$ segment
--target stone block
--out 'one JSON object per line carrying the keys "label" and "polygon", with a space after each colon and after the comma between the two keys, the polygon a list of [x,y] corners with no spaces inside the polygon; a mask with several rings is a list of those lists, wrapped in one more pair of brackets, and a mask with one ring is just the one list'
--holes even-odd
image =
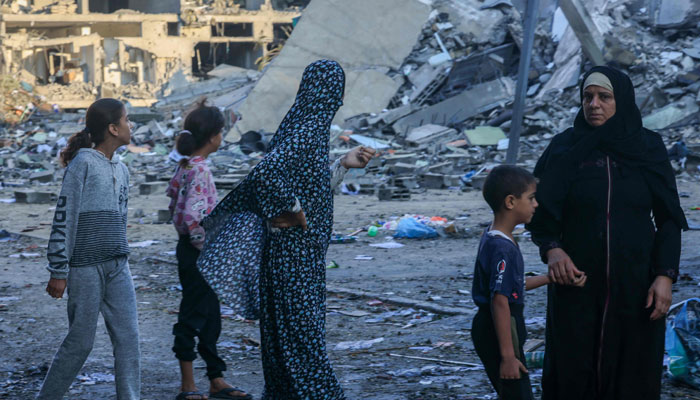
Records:
{"label": "stone block", "polygon": [[54,202],[56,198],[54,194],[50,192],[43,192],[28,190],[20,190],[14,192],[15,199],[17,203],[32,204],[41,204]]}
{"label": "stone block", "polygon": [[37,181],[37,182],[46,183],[52,182],[54,179],[54,172],[52,171],[39,171],[41,172],[36,172],[30,175],[29,179],[31,183],[32,182]]}
{"label": "stone block", "polygon": [[139,195],[147,195],[163,193],[167,187],[167,182],[147,182],[139,185]]}

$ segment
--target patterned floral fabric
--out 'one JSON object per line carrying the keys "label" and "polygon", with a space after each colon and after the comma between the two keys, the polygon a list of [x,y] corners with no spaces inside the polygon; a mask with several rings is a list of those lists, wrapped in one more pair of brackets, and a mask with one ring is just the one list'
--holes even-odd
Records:
{"label": "patterned floral fabric", "polygon": [[175,228],[179,234],[189,234],[193,245],[201,250],[205,239],[204,229],[200,224],[203,218],[213,210],[217,201],[217,194],[212,174],[203,157],[194,157],[184,166],[178,166],[175,173],[168,186],[166,193],[171,199],[169,206]]}
{"label": "patterned floral fabric", "polygon": [[[235,215],[255,215],[263,221],[267,221],[293,208],[298,200],[307,216],[308,231],[296,227],[267,232],[263,240],[260,269],[260,321],[263,369],[265,378],[264,399],[317,399],[332,400],[345,398],[326,353],[325,334],[325,257],[332,229],[333,205],[329,164],[329,132],[331,121],[342,102],[345,81],[343,69],[334,61],[322,60],[313,63],[306,68],[294,104],[283,120],[270,145],[271,150],[251,172],[215,209],[203,224],[215,242],[219,236],[231,235],[239,227],[222,222]],[[228,261],[222,258],[220,265]]]}
{"label": "patterned floral fabric", "polygon": [[[234,312],[244,318],[252,320],[260,318],[260,296],[259,289],[260,267],[266,229],[265,222],[253,212],[246,211],[234,213],[232,212],[218,213],[204,222],[206,231],[206,244],[203,251],[198,260],[198,267],[204,278],[209,284],[222,302],[232,308]],[[337,159],[330,168],[331,174],[331,185],[334,190],[341,182],[347,171]]]}

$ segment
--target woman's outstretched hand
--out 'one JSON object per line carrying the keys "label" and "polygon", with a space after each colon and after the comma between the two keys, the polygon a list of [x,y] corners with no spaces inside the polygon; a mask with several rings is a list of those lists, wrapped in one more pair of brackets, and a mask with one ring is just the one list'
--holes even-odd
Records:
{"label": "woman's outstretched hand", "polygon": [[275,228],[287,228],[297,226],[301,226],[303,230],[307,230],[307,223],[304,211],[300,209],[300,211],[296,213],[290,212],[285,212],[279,216],[274,218],[270,220],[271,226]]}
{"label": "woman's outstretched hand", "polygon": [[584,273],[578,270],[572,260],[564,250],[560,248],[555,248],[547,251],[547,258],[550,278],[553,283],[565,285],[582,285],[585,281],[581,282],[581,277],[585,275]]}
{"label": "woman's outstretched hand", "polygon": [[664,276],[657,276],[648,291],[646,308],[650,308],[654,304],[654,308],[650,317],[651,320],[657,320],[664,317],[667,313],[670,307],[672,299],[672,282],[671,278]]}
{"label": "woman's outstretched hand", "polygon": [[356,168],[364,168],[374,156],[376,154],[376,150],[372,148],[363,146],[359,146],[349,151],[340,161],[342,166],[347,169]]}

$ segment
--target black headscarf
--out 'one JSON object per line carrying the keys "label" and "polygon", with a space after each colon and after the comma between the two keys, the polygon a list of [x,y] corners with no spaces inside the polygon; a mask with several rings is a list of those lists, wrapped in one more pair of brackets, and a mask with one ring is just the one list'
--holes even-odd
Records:
{"label": "black headscarf", "polygon": [[324,136],[329,140],[329,130],[336,112],[342,106],[345,86],[345,74],[342,68],[335,60],[319,60],[308,65],[304,71],[294,103],[282,121],[270,143],[270,150],[297,130],[303,121],[305,126],[311,126],[315,128],[317,135]]}
{"label": "black headscarf", "polygon": [[643,127],[641,114],[635,102],[634,86],[626,74],[616,69],[605,66],[597,66],[588,71],[583,78],[580,90],[580,97],[583,101],[583,84],[592,73],[598,72],[604,74],[612,83],[616,107],[616,113],[599,127],[592,127],[585,119],[582,107],[578,112],[573,127],[555,137],[537,162],[534,173],[540,180],[537,197],[540,205],[561,222],[565,200],[579,165],[594,150],[598,150],[624,165],[641,168],[645,180],[654,196],[660,199],[671,217],[680,228],[687,230],[688,226],[679,201],[674,174],[669,162],[666,148],[660,135]]}

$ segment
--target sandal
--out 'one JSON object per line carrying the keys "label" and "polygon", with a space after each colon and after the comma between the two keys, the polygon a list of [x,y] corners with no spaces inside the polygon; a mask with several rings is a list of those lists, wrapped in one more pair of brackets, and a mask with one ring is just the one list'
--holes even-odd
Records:
{"label": "sandal", "polygon": [[[192,391],[184,392],[185,391],[181,392],[176,396],[176,400],[203,400],[206,398],[206,394],[202,392],[196,391]],[[199,396],[197,399],[187,398],[191,396]]]}
{"label": "sandal", "polygon": [[[217,392],[210,392],[209,398],[222,399],[227,399],[248,400],[253,400],[253,397],[245,392],[241,389],[234,387],[229,388],[225,388]],[[243,394],[236,396],[230,394],[234,392],[238,392]]]}

